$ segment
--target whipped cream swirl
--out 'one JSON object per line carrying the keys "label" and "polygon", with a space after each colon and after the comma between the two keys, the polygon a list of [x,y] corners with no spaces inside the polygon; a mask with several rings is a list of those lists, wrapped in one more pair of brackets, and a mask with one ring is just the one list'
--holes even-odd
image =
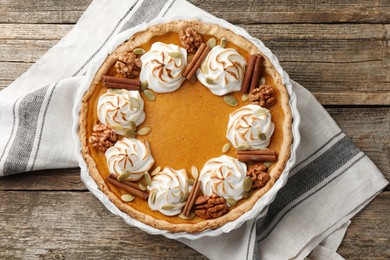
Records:
{"label": "whipped cream swirl", "polygon": [[187,63],[187,53],[185,49],[173,44],[167,44],[160,42],[153,43],[153,44],[148,52],[141,56],[142,67],[140,77],[141,82],[148,81],[148,87],[158,93],[163,93],[172,92],[178,89],[181,85],[185,78],[181,75]]}
{"label": "whipped cream swirl", "polygon": [[219,46],[215,46],[208,54],[201,66],[197,71],[197,79],[215,95],[221,96],[231,92],[240,91],[244,76],[247,63],[245,58],[238,53],[235,49],[229,48],[223,48]]}
{"label": "whipped cream swirl", "polygon": [[259,149],[268,147],[271,137],[274,131],[274,125],[272,122],[271,115],[269,110],[260,106],[251,104],[246,106],[242,107],[230,114],[229,119],[227,132],[226,137],[231,142],[234,147],[244,144],[249,145],[253,149]]}
{"label": "whipped cream swirl", "polygon": [[167,216],[173,216],[179,214],[184,206],[189,194],[188,177],[186,170],[183,169],[179,170],[175,170],[169,167],[166,167],[157,175],[153,178],[152,183],[148,188],[150,191],[148,201],[149,206],[152,210],[159,211],[163,214]]}
{"label": "whipped cream swirl", "polygon": [[224,155],[216,158],[211,159],[207,161],[200,173],[199,179],[203,182],[201,187],[204,194],[208,196],[212,195],[214,193],[227,199],[232,198],[238,201],[243,197],[244,189],[243,185],[246,174],[247,167],[245,163],[243,163],[232,157]]}
{"label": "whipped cream swirl", "polygon": [[145,120],[144,102],[138,91],[116,90],[109,90],[99,98],[98,102],[97,111],[98,117],[101,123],[108,126],[116,133],[123,136],[126,130],[131,128],[130,121],[132,121],[139,125]]}
{"label": "whipped cream swirl", "polygon": [[125,172],[129,172],[130,174],[128,180],[135,181],[141,179],[145,171],[147,171],[152,167],[154,163],[154,159],[151,154],[149,146],[147,141],[142,141],[132,138],[128,138],[124,137],[123,139],[115,143],[115,145],[109,148],[105,153],[107,161],[107,165],[110,172],[119,175]]}

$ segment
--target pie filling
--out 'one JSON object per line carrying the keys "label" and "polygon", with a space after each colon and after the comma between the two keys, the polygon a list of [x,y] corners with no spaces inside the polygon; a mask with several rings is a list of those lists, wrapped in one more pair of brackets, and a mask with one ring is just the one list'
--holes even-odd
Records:
{"label": "pie filling", "polygon": [[173,31],[151,37],[148,41],[126,52],[119,52],[117,61],[108,68],[101,80],[93,86],[93,93],[88,97],[85,128],[88,152],[93,160],[103,185],[122,203],[155,219],[174,224],[184,223],[193,224],[207,220],[221,218],[251,198],[255,192],[265,187],[271,178],[270,173],[279,159],[284,137],[285,112],[281,100],[281,94],[271,74],[264,66],[264,58],[258,54],[254,55],[222,37],[199,33],[189,26],[178,33]]}

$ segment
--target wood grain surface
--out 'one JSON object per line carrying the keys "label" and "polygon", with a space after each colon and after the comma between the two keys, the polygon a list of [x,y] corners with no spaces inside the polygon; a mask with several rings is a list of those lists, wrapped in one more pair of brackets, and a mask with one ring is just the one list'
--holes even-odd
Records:
{"label": "wood grain surface", "polygon": [[[278,57],[290,77],[309,89],[325,107],[346,134],[371,158],[389,181],[390,179],[390,0],[365,1],[359,0],[331,1],[297,0],[260,1],[216,0],[211,1],[191,0],[195,5],[221,18],[245,28],[250,34],[261,39]],[[180,243],[160,236],[152,236],[127,225],[119,218],[108,212],[100,202],[87,191],[79,176],[79,168],[32,172],[0,179],[0,259],[186,259],[205,259],[202,255]],[[14,0],[0,0],[0,91],[24,72],[71,29],[92,0],[38,0],[34,1]],[[338,251],[345,259],[390,259],[390,187],[386,187],[385,191],[354,217],[341,246]]]}

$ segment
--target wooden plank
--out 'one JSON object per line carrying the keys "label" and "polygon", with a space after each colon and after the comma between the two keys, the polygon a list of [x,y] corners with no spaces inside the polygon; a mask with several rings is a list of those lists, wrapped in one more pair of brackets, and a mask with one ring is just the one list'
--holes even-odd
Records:
{"label": "wooden plank", "polygon": [[[122,219],[112,214],[89,192],[27,192],[1,191],[0,222],[0,258],[47,259],[96,259],[111,259],[136,258],[159,259],[163,258],[192,259],[205,259],[200,254],[178,242],[159,236],[149,235],[138,229],[127,226]],[[380,195],[366,208],[354,218],[341,247],[339,251],[347,260],[355,257],[364,258],[375,257],[383,259],[390,256],[390,225],[388,225],[388,217],[390,213],[390,192],[385,192]]]}
{"label": "wooden plank", "polygon": [[389,220],[390,212],[390,192],[383,192],[366,207],[353,218],[350,226],[347,231],[346,235],[338,251],[345,259],[390,259],[390,224]]}
{"label": "wooden plank", "polygon": [[[351,0],[345,1],[341,1],[333,0],[324,2],[320,0],[303,1],[297,0],[282,0],[277,2],[264,0],[254,1],[236,1],[216,0],[212,1],[190,0],[190,2],[203,9],[221,18],[234,23],[327,23],[341,22],[362,23],[385,23],[390,21],[390,5],[388,1],[382,0],[373,2],[360,0],[356,1]],[[75,23],[92,0],[75,0],[67,1],[45,0],[40,0],[29,3],[22,0],[9,1],[9,0],[4,2],[0,2],[0,12],[2,15],[0,18],[0,23]]]}
{"label": "wooden plank", "polygon": [[[353,142],[369,156],[390,182],[390,108],[384,108],[376,107],[374,108],[327,108],[327,110],[347,135],[352,138]],[[28,173],[5,177],[0,179],[0,190],[63,190],[67,191],[76,190],[74,191],[86,190],[85,185],[81,182],[78,169],[51,170]],[[390,190],[390,186],[385,189]]]}
{"label": "wooden plank", "polygon": [[205,259],[202,255],[180,243],[160,236],[152,236],[136,228],[130,227],[120,218],[110,213],[90,192],[25,192],[1,191],[0,195],[2,202],[0,206],[0,225],[2,232],[0,232],[0,259],[6,259],[10,258],[33,259],[152,259],[172,258],[170,259]]}
{"label": "wooden plank", "polygon": [[63,24],[0,24],[0,30],[2,33],[0,37],[3,39],[10,40],[14,39],[23,40],[59,40],[69,32],[75,25]]}

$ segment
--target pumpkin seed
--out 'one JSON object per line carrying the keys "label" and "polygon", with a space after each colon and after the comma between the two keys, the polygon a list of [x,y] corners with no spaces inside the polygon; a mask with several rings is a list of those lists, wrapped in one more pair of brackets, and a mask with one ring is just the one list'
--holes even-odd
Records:
{"label": "pumpkin seed", "polygon": [[199,174],[198,168],[194,165],[192,165],[191,168],[191,174],[194,179],[197,179]]}
{"label": "pumpkin seed", "polygon": [[193,186],[195,182],[195,180],[193,179],[188,179],[187,183],[189,184],[187,185]]}
{"label": "pumpkin seed", "polygon": [[123,131],[124,129],[122,126],[112,125],[110,126],[109,126],[112,130],[117,131]]}
{"label": "pumpkin seed", "polygon": [[139,188],[143,191],[144,191],[148,188],[142,183],[138,183]]}
{"label": "pumpkin seed", "polygon": [[141,81],[141,92],[145,91],[146,90],[148,86],[148,82],[147,81],[143,81],[142,83]]}
{"label": "pumpkin seed", "polygon": [[133,51],[134,54],[137,55],[143,55],[145,52],[145,50],[141,48],[135,48]]}
{"label": "pumpkin seed", "polygon": [[183,55],[179,52],[169,52],[169,55],[170,57],[175,59],[183,57],[181,56]]}
{"label": "pumpkin seed", "polygon": [[244,191],[243,196],[244,199],[246,199],[250,197],[252,195],[253,191],[252,189],[249,191]]}
{"label": "pumpkin seed", "polygon": [[151,178],[148,172],[146,172],[145,171],[144,176],[147,186],[150,186],[152,183]]}
{"label": "pumpkin seed", "polygon": [[135,122],[134,121],[130,121],[129,124],[130,129],[136,130],[136,126],[137,127]]}
{"label": "pumpkin seed", "polygon": [[121,200],[125,202],[130,202],[134,200],[134,197],[132,195],[128,194],[125,194],[121,196]]}
{"label": "pumpkin seed", "polygon": [[209,84],[214,84],[215,83],[213,79],[209,77],[206,77],[206,83]]}
{"label": "pumpkin seed", "polygon": [[158,175],[156,174],[160,173],[162,167],[160,166],[157,167],[152,171],[150,175],[153,176]]}
{"label": "pumpkin seed", "polygon": [[268,169],[273,163],[274,162],[266,161],[268,162],[263,162],[263,165],[267,167]]}
{"label": "pumpkin seed", "polygon": [[263,116],[267,114],[268,109],[264,108],[261,108],[254,112],[255,115],[259,116]]}
{"label": "pumpkin seed", "polygon": [[225,48],[227,44],[226,38],[224,37],[222,37],[220,43],[220,47]]}
{"label": "pumpkin seed", "polygon": [[249,99],[249,95],[248,94],[244,94],[241,96],[241,100],[245,102],[246,101]]}
{"label": "pumpkin seed", "polygon": [[208,63],[203,63],[201,67],[201,69],[204,74],[208,74],[209,70],[207,64]]}
{"label": "pumpkin seed", "polygon": [[246,177],[244,180],[243,184],[244,190],[244,191],[248,191],[251,190],[252,187],[253,181],[250,177]]}
{"label": "pumpkin seed", "polygon": [[118,181],[120,182],[125,180],[132,174],[129,172],[124,172],[120,174],[117,178]]}
{"label": "pumpkin seed", "polygon": [[143,92],[145,96],[148,100],[153,102],[154,101],[156,100],[156,97],[154,93],[150,90],[146,89],[147,90],[143,90],[145,91]]}
{"label": "pumpkin seed", "polygon": [[264,85],[266,81],[264,77],[261,77],[259,83],[260,85]]}
{"label": "pumpkin seed", "polygon": [[156,192],[152,192],[149,194],[149,198],[148,198],[152,204],[153,203],[154,203],[156,199]]}
{"label": "pumpkin seed", "polygon": [[238,102],[234,96],[229,95],[225,95],[223,98],[224,102],[230,106],[234,107],[238,105]]}
{"label": "pumpkin seed", "polygon": [[171,210],[175,208],[175,205],[169,204],[165,205],[164,204],[161,208],[161,209],[166,210]]}
{"label": "pumpkin seed", "polygon": [[182,219],[186,220],[191,219],[195,217],[195,214],[192,212],[191,211],[188,217],[183,214],[185,213],[181,213],[177,216],[180,217]]}
{"label": "pumpkin seed", "polygon": [[231,207],[235,206],[237,202],[234,198],[229,197],[227,200],[227,204]]}
{"label": "pumpkin seed", "polygon": [[135,129],[127,129],[126,131],[125,129],[124,135],[127,137],[132,138],[136,138],[137,133],[136,133]]}
{"label": "pumpkin seed", "polygon": [[115,89],[111,88],[107,90],[109,91],[109,92],[114,94],[118,94],[122,92],[122,90],[120,89]]}
{"label": "pumpkin seed", "polygon": [[151,128],[151,127],[146,126],[144,127],[143,127],[137,131],[137,135],[139,135],[143,136],[148,134],[149,132],[150,134]]}
{"label": "pumpkin seed", "polygon": [[250,145],[246,143],[243,143],[241,144],[236,147],[236,150],[249,150],[250,149]]}
{"label": "pumpkin seed", "polygon": [[230,143],[226,143],[223,147],[222,149],[222,153],[226,153],[230,150],[231,144]]}
{"label": "pumpkin seed", "polygon": [[140,103],[138,99],[133,97],[130,97],[130,104],[131,108],[139,109],[138,108],[140,107]]}
{"label": "pumpkin seed", "polygon": [[262,132],[259,132],[258,134],[258,138],[263,141],[265,141],[267,138],[266,134]]}
{"label": "pumpkin seed", "polygon": [[216,45],[216,39],[215,38],[211,38],[207,41],[207,45],[211,48],[215,47]]}

